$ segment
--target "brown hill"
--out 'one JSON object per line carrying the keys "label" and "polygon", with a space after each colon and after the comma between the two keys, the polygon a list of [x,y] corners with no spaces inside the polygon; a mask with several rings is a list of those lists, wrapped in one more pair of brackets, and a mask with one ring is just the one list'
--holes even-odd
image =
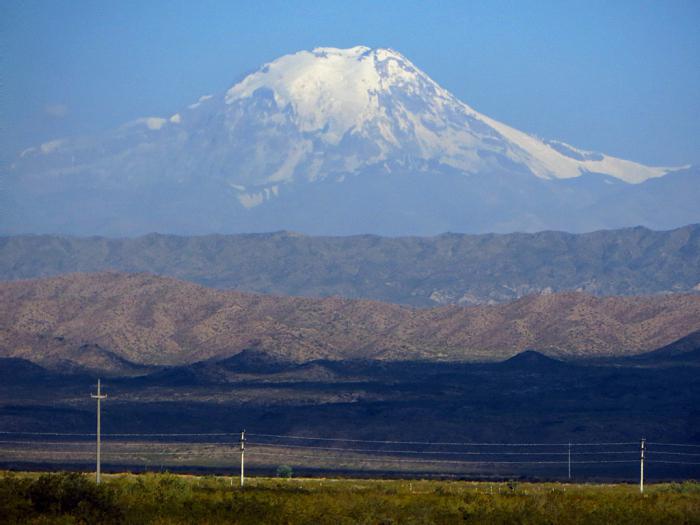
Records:
{"label": "brown hill", "polygon": [[337,359],[435,359],[490,360],[507,358],[530,346],[552,356],[579,357],[634,354],[654,350],[700,328],[700,295],[670,295],[650,297],[614,297],[600,298],[578,293],[529,296],[510,303],[490,306],[420,309],[369,301],[334,298],[318,299],[266,296],[211,289],[173,279],[141,274],[97,273],[68,275],[51,278],[0,283],[0,356],[22,357],[52,367],[76,364],[96,369],[126,371],[129,362],[141,365],[173,365],[233,355],[246,348],[254,348],[288,359],[300,361],[322,358]]}

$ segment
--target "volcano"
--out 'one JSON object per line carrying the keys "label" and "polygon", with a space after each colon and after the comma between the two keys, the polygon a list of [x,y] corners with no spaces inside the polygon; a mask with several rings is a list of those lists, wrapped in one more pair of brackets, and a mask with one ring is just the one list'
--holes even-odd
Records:
{"label": "volcano", "polygon": [[169,116],[140,118],[97,136],[59,139],[24,150],[4,174],[2,234],[39,233],[134,235],[154,231],[183,234],[228,233],[291,230],[309,234],[340,235],[367,233],[390,235],[429,235],[449,231],[470,233],[557,230],[577,232],[641,225],[663,230],[700,221],[700,170],[695,167],[652,167],[529,135],[481,114],[449,93],[397,51],[360,46],[348,49],[322,48],[282,56],[244,78],[222,94],[204,96]]}

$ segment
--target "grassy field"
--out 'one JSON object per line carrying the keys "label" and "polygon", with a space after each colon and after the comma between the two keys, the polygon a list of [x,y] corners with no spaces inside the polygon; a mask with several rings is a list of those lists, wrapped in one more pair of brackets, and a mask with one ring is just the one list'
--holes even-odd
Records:
{"label": "grassy field", "polygon": [[0,478],[0,522],[5,523],[167,524],[204,523],[279,524],[451,524],[458,523],[503,524],[689,524],[700,523],[700,484],[692,482],[649,485],[642,497],[636,485],[609,484],[593,485],[546,483],[497,483],[456,481],[250,478],[242,491],[238,486],[238,480],[226,477],[161,474],[107,474],[100,486],[96,485],[91,477],[79,474],[4,473]]}

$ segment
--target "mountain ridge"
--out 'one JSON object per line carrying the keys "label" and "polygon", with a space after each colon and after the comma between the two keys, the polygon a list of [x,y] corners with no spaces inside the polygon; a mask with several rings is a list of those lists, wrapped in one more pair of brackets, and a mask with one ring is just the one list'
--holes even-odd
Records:
{"label": "mountain ridge", "polygon": [[633,355],[653,350],[700,329],[700,295],[599,298],[576,292],[530,296],[502,305],[474,307],[447,306],[429,309],[418,309],[372,301],[337,298],[315,299],[267,296],[209,289],[170,278],[141,274],[98,273],[66,275],[54,278],[0,283],[0,356],[24,358],[55,367],[65,367],[70,360],[88,368],[111,367],[117,369],[126,361],[130,367],[175,365],[231,356],[247,349],[256,349],[283,360],[302,362],[318,359],[439,360],[491,361],[510,357],[525,348],[534,348],[550,357],[573,358]]}
{"label": "mountain ridge", "polygon": [[268,294],[319,297],[333,295],[419,306],[487,304],[508,301],[530,294],[579,290],[598,295],[650,295],[662,293],[700,291],[700,225],[692,225],[670,231],[658,232],[639,227],[630,229],[577,235],[559,232],[541,232],[534,234],[481,235],[445,234],[434,237],[385,238],[373,235],[350,237],[312,237],[290,232],[226,236],[216,235],[191,237],[154,234],[132,239],[86,238],[43,236],[0,237],[0,279],[8,280],[51,276],[68,272],[91,272],[109,270],[153,273],[191,281],[205,286]]}

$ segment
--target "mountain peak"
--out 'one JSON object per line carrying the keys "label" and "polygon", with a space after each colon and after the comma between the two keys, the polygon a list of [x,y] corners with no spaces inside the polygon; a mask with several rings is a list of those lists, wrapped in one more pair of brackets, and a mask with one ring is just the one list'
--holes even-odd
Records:
{"label": "mountain peak", "polygon": [[[672,169],[651,167],[577,148],[560,141],[545,141],[483,115],[454,96],[394,49],[357,46],[346,49],[322,47],[286,55],[267,63],[220,95],[207,95],[169,115],[141,118],[98,136],[56,140],[24,151],[15,161],[3,190],[14,207],[4,215],[5,231],[51,231],[126,234],[157,230],[176,233],[291,230],[313,233],[433,234],[448,230],[468,232],[558,229],[585,230],[641,224],[666,228],[698,221],[693,174],[682,175],[668,184],[675,212],[671,220],[662,206],[640,206],[636,190],[624,187],[665,175]],[[383,210],[382,216],[363,225],[357,219],[369,210]],[[558,179],[579,179],[576,183],[557,184]],[[86,203],[95,206],[89,214],[83,212]],[[642,220],[646,214],[656,214],[653,220]],[[650,188],[656,200],[660,190]],[[629,204],[620,204],[627,194]]]}
{"label": "mountain peak", "polygon": [[[392,88],[401,85],[414,84],[410,91],[417,93],[421,88],[415,85],[421,81],[435,87],[434,83],[401,55],[389,49],[370,49],[364,45],[346,49],[323,47],[283,56],[265,65],[228,90],[224,99],[228,105],[260,95],[271,94],[278,109],[284,111],[289,108],[294,124],[303,133],[319,133],[324,142],[337,145],[348,132],[356,131],[372,120],[387,120],[385,96],[389,94]],[[395,143],[396,137],[384,137]]]}
{"label": "mountain peak", "polygon": [[[266,183],[289,180],[294,177],[294,171],[312,157],[323,163],[323,157],[334,156],[334,171],[353,172],[362,167],[399,158],[435,162],[472,174],[510,169],[516,164],[543,179],[575,178],[587,172],[605,174],[634,184],[665,174],[669,169],[651,167],[575,148],[559,141],[545,141],[517,130],[479,113],[444,89],[402,55],[391,49],[357,46],[346,49],[322,47],[283,56],[263,66],[226,91],[225,101],[233,118],[251,105],[263,110],[271,125],[279,131],[290,129],[303,135],[291,147],[281,171],[271,174]],[[313,181],[329,167],[319,170],[307,165],[302,169]],[[341,150],[318,152],[318,144]]]}
{"label": "mountain peak", "polygon": [[322,47],[318,47],[313,49],[313,53],[317,55],[317,56],[321,56],[330,54],[335,55],[340,55],[352,57],[356,58],[357,57],[368,52],[372,51],[372,48],[362,45],[358,45],[350,48]]}

